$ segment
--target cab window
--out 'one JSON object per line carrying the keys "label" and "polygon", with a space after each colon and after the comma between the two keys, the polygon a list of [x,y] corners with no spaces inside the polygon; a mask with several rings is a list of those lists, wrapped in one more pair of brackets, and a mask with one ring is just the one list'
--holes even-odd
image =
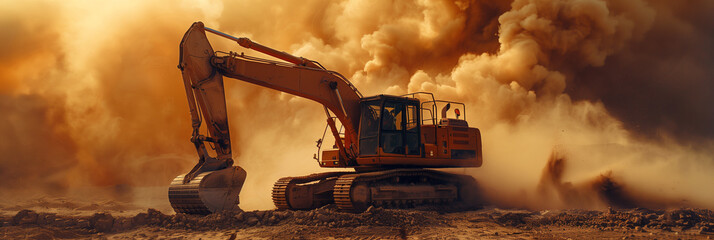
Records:
{"label": "cab window", "polygon": [[360,155],[376,155],[378,147],[378,134],[380,118],[380,100],[371,101],[362,103],[360,126],[360,141],[359,145],[360,151]]}
{"label": "cab window", "polygon": [[386,153],[405,154],[403,137],[404,121],[404,104],[399,102],[385,102],[382,112],[382,128],[381,141],[382,150]]}

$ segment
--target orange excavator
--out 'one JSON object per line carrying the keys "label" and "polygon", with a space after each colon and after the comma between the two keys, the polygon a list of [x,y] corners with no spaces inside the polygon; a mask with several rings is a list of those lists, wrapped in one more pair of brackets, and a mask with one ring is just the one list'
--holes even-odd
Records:
{"label": "orange excavator", "polygon": [[[323,141],[318,139],[318,153],[314,157],[322,168],[351,168],[355,171],[324,172],[298,177],[285,177],[277,180],[272,191],[272,199],[278,209],[312,209],[334,203],[341,211],[360,212],[371,206],[407,207],[425,204],[441,204],[453,202],[475,203],[479,201],[476,182],[471,176],[438,171],[433,168],[453,168],[480,167],[482,163],[481,138],[479,130],[469,126],[464,115],[461,120],[459,106],[465,110],[463,103],[435,99],[432,93],[419,92],[400,96],[382,95],[365,97],[341,74],[328,70],[317,62],[263,46],[246,38],[237,38],[204,26],[202,22],[196,22],[186,32],[180,44],[180,58],[178,67],[181,71],[188,100],[193,130],[191,140],[198,153],[199,161],[188,173],[175,178],[169,188],[169,200],[176,213],[203,214],[238,209],[240,192],[247,175],[244,169],[233,165],[223,80],[224,76],[313,100],[324,107],[328,126],[335,140],[334,148],[319,152]],[[253,57],[241,53],[214,51],[207,38],[206,32],[230,39],[242,46],[282,60],[276,61]],[[446,118],[451,105],[457,105],[453,112],[456,118]],[[207,130],[207,137],[199,132],[203,121]],[[441,107],[441,117],[437,122],[436,110]]]}

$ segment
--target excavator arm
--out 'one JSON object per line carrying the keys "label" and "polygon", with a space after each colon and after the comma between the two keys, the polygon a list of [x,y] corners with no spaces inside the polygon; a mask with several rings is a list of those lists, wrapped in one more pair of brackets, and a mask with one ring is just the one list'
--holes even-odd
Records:
{"label": "excavator arm", "polygon": [[[201,37],[194,34],[185,34],[180,45],[180,58],[178,66],[181,70],[190,110],[193,130],[191,140],[194,144],[199,156],[199,163],[185,177],[182,182],[186,183],[193,179],[197,173],[222,169],[232,165],[232,154],[225,99],[224,86],[222,77],[210,63],[213,51],[205,36]],[[201,135],[199,131],[203,118],[207,122],[206,127],[210,136]],[[206,148],[206,142],[213,143],[216,154],[215,158],[210,156]]]}
{"label": "excavator arm", "polygon": [[[253,42],[246,38],[236,38],[206,27],[200,22],[196,22],[188,30],[181,41],[179,66],[181,70],[190,110],[193,131],[191,139],[199,156],[199,160],[195,167],[187,174],[177,177],[170,188],[169,198],[176,212],[195,213],[205,213],[226,210],[226,204],[238,205],[238,194],[245,178],[245,171],[241,168],[233,165],[224,87],[223,76],[247,82],[309,99],[324,105],[328,123],[338,146],[341,166],[356,166],[358,131],[361,94],[350,82],[338,73],[324,69],[319,63],[272,49]],[[274,61],[233,53],[225,53],[218,56],[211,46],[206,36],[207,31],[235,41],[243,47],[250,48],[287,62]],[[212,179],[219,179],[211,182],[226,182],[217,185],[221,190],[216,192],[213,197],[203,197],[203,185]],[[343,140],[331,114],[340,121],[345,130]],[[201,135],[199,130],[204,122],[210,136]],[[207,149],[207,144],[215,149],[216,156],[210,156]],[[221,199],[220,194],[230,196],[229,200]],[[214,205],[218,207],[203,209],[200,205],[207,206]]]}

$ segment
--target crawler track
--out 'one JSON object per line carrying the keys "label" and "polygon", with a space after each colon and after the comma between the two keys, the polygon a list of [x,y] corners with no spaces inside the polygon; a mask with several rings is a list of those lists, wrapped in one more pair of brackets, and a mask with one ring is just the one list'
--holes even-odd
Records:
{"label": "crawler track", "polygon": [[[272,199],[275,205],[279,209],[298,209],[291,206],[290,201],[290,195],[291,189],[301,184],[314,185],[319,184],[328,179],[338,177],[342,175],[348,174],[353,172],[327,172],[325,173],[320,173],[312,174],[304,176],[296,177],[285,177],[278,180],[274,185],[272,192]],[[317,207],[325,205],[314,201],[316,199],[310,199],[310,202],[313,202],[312,206]]]}
{"label": "crawler track", "polygon": [[297,192],[293,187],[306,187],[305,183],[319,181],[313,184],[330,184],[333,190],[329,194],[340,210],[351,212],[360,212],[372,205],[394,208],[406,208],[426,204],[437,205],[457,201],[474,201],[472,190],[475,186],[475,182],[471,176],[447,173],[439,171],[422,169],[395,169],[391,170],[364,173],[346,172],[319,173],[301,177],[290,177],[282,178],[275,183],[273,190],[273,200],[278,209],[304,209],[308,205],[302,204],[302,208],[297,208],[288,202],[313,201],[312,208],[316,208],[326,204],[324,200],[318,204],[319,199],[300,199],[304,196],[309,197],[313,195],[306,194],[290,196],[290,192]]}
{"label": "crawler track", "polygon": [[431,170],[417,169],[397,169],[392,170],[366,173],[343,175],[336,182],[334,194],[335,202],[339,208],[344,211],[357,212],[362,211],[372,205],[399,208],[405,208],[425,204],[440,204],[460,200],[461,191],[473,177]]}

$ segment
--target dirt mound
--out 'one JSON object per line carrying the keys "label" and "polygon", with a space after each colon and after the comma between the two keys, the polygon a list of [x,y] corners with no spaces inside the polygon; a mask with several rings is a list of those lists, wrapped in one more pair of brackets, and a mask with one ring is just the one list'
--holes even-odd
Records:
{"label": "dirt mound", "polygon": [[0,206],[0,214],[9,215],[24,210],[31,210],[37,212],[54,213],[65,216],[90,216],[96,213],[101,212],[111,213],[115,215],[132,216],[147,209],[143,208],[131,203],[111,200],[105,200],[95,201],[71,198],[55,197],[41,197],[34,199],[17,201],[10,205]]}
{"label": "dirt mound", "polygon": [[543,231],[552,231],[554,226],[575,237],[586,237],[594,231],[601,233],[603,237],[621,236],[614,233],[638,236],[669,234],[673,236],[680,234],[709,235],[714,233],[714,211],[701,209],[652,210],[642,208],[602,211],[572,210],[539,211],[517,210],[504,210],[495,208],[453,213],[413,209],[408,210],[371,208],[362,213],[340,213],[333,204],[318,209],[307,211],[238,211],[202,216],[180,214],[168,215],[154,209],[131,216],[116,216],[108,212],[101,212],[88,216],[69,216],[24,209],[13,215],[0,215],[0,228],[10,236],[20,236],[32,238],[62,238],[95,237],[104,234],[136,234],[127,237],[140,237],[148,232],[179,233],[196,233],[199,237],[208,233],[233,234],[238,230],[256,236],[275,236],[292,237],[307,234],[316,238],[328,233],[350,238],[357,232],[369,237],[377,232],[391,236],[403,236],[414,233],[422,234],[426,237],[436,237],[443,231],[457,231],[476,232],[484,236],[491,234],[530,234],[535,238]]}
{"label": "dirt mound", "polygon": [[394,227],[417,226],[424,226],[441,225],[445,224],[445,220],[437,213],[432,211],[420,211],[391,209],[387,209],[371,207],[364,212],[359,214],[339,212],[332,204],[312,211],[303,211],[285,212],[292,215],[292,221],[299,224],[314,226],[345,227],[368,226],[387,226]]}
{"label": "dirt mound", "polygon": [[443,224],[436,212],[428,212],[374,208],[370,208],[366,211],[358,214],[339,212],[333,204],[321,208],[309,211],[273,211],[231,212],[208,215],[204,217],[179,214],[173,216],[149,217],[149,219],[159,219],[167,223],[166,227],[182,228],[196,230],[218,229],[240,227],[247,227],[260,225],[271,226],[289,223],[298,225],[313,226],[342,227],[373,226],[388,226],[392,227],[438,225]]}
{"label": "dirt mound", "polygon": [[322,208],[309,211],[279,211],[275,210],[246,212],[242,211],[228,212],[199,216],[182,214],[166,215],[154,209],[149,209],[144,213],[140,213],[132,217],[116,217],[109,213],[103,212],[88,216],[60,216],[54,213],[40,213],[26,209],[19,211],[16,215],[2,219],[2,226],[41,226],[49,228],[82,229],[88,233],[103,232],[118,232],[146,226],[151,226],[172,229],[182,229],[202,231],[222,229],[243,228],[255,226],[271,226],[289,223],[298,225],[311,226],[344,227],[373,226],[386,226],[393,227],[443,225],[445,221],[437,212],[400,210],[393,209],[371,208],[360,214],[339,212],[334,205],[329,205]]}
{"label": "dirt mound", "polygon": [[490,216],[494,221],[504,225],[529,228],[551,225],[575,227],[589,227],[601,230],[629,229],[634,230],[642,230],[646,229],[670,231],[681,231],[694,230],[703,234],[714,233],[714,214],[711,210],[703,209],[649,210],[651,209],[637,208],[621,210],[610,209],[606,211],[568,210],[561,211],[521,212],[491,213]]}

